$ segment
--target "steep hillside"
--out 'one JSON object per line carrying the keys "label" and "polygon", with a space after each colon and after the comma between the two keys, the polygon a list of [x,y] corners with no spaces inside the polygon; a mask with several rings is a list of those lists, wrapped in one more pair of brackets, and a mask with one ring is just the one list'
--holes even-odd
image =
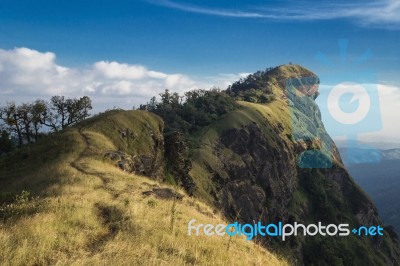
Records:
{"label": "steep hillside", "polygon": [[[281,221],[285,223],[301,222],[306,224],[313,223],[348,223],[352,226],[363,225],[368,226],[381,224],[376,208],[363,191],[357,186],[344,167],[336,147],[326,132],[322,123],[319,109],[314,100],[318,95],[318,76],[299,66],[290,65],[279,67],[257,75],[255,85],[261,87],[242,86],[253,83],[244,81],[239,86],[230,88],[228,92],[234,96],[247,96],[246,90],[259,91],[273,95],[274,101],[262,104],[240,101],[241,108],[230,113],[211,125],[201,133],[201,146],[194,153],[192,175],[198,188],[197,194],[222,209],[228,218],[244,222],[261,221],[265,224]],[[293,263],[311,265],[396,265],[400,264],[399,249],[396,236],[392,239],[391,230],[382,238],[360,238],[353,235],[346,237],[293,237],[285,242],[271,238],[260,238],[266,246],[280,251],[292,258]],[[311,169],[316,161],[323,168]]]}
{"label": "steep hillside", "polygon": [[111,111],[81,123],[59,134],[53,134],[40,142],[15,152],[0,160],[0,265],[199,265],[246,265],[287,265],[284,260],[279,259],[258,245],[241,238],[202,237],[187,237],[187,222],[192,219],[205,223],[227,223],[218,211],[193,198],[187,197],[181,189],[157,182],[163,177],[163,122],[156,116],[144,111]]}

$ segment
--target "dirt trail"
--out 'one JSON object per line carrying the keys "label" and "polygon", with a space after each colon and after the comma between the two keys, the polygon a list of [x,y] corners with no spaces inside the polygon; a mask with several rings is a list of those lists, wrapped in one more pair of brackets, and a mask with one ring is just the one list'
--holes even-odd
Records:
{"label": "dirt trail", "polygon": [[82,168],[82,163],[80,162],[85,156],[88,152],[90,147],[89,139],[88,138],[83,132],[83,127],[80,127],[78,131],[79,134],[83,140],[85,145],[85,147],[83,150],[74,161],[70,163],[71,167],[84,174],[93,176],[97,177],[101,179],[104,185],[105,185],[110,182],[110,179],[104,176],[103,174],[89,171],[83,167]]}
{"label": "dirt trail", "polygon": [[[118,213],[117,217],[122,217],[122,212],[114,207],[108,206],[101,203],[95,203],[94,208],[97,216],[102,223],[107,229],[106,233],[101,234],[88,245],[88,249],[93,255],[102,251],[107,242],[111,241],[115,237],[119,230],[118,223],[114,219],[115,213]],[[83,140],[85,145],[84,149],[80,153],[74,161],[70,163],[70,166],[83,174],[93,176],[101,179],[103,183],[103,189],[109,193],[115,198],[116,192],[110,186],[111,179],[105,176],[105,174],[89,170],[81,160],[89,153],[90,145],[89,138],[85,135],[83,131],[83,126],[77,131]]]}

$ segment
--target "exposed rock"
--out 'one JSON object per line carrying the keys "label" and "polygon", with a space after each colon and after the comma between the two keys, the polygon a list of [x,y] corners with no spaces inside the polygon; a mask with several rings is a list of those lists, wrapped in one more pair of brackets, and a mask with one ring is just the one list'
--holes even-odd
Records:
{"label": "exposed rock", "polygon": [[118,131],[121,135],[122,138],[130,138],[134,139],[135,138],[135,134],[132,131],[132,130],[128,128],[129,129],[122,130],[118,130]]}
{"label": "exposed rock", "polygon": [[128,172],[135,172],[135,157],[133,157],[122,152],[118,151],[106,151],[103,157],[109,159],[115,162],[118,167],[122,170]]}
{"label": "exposed rock", "polygon": [[116,166],[117,166],[122,170],[131,173],[152,177],[156,177],[158,171],[161,165],[156,163],[157,162],[154,157],[145,155],[137,155],[131,156],[122,152],[118,151],[107,151],[104,155],[104,157],[109,159],[115,162]]}
{"label": "exposed rock", "polygon": [[[217,178],[221,175],[215,172],[215,179],[218,183],[219,188],[218,197],[219,202],[223,207],[228,216],[234,218],[240,213],[240,218],[246,221],[258,220],[260,216],[263,216],[263,220],[272,220],[287,218],[287,206],[290,200],[288,196],[294,191],[296,183],[295,181],[296,171],[293,155],[287,152],[286,148],[282,142],[279,147],[270,147],[257,124],[253,123],[239,129],[231,129],[222,134],[220,145],[216,147],[215,152],[219,159],[222,166],[222,170],[227,173],[228,179]],[[224,155],[222,149],[230,149],[241,158],[242,162],[239,163],[231,158]],[[286,165],[277,164],[276,161],[288,162]]]}
{"label": "exposed rock", "polygon": [[133,143],[137,143],[139,135],[144,137],[151,136],[148,140],[151,144],[145,150],[134,147],[138,147],[141,145],[132,145],[134,148],[127,149],[130,153],[119,151],[106,151],[104,154],[104,158],[109,159],[114,162],[117,167],[124,171],[159,179],[162,179],[164,174],[164,142],[162,133],[163,131],[163,124],[158,128],[152,128],[147,122],[144,126],[147,130],[143,132],[135,132],[129,128],[124,130],[118,130],[127,145],[133,141]]}
{"label": "exposed rock", "polygon": [[142,192],[142,193],[144,196],[148,196],[153,195],[161,199],[172,199],[177,198],[175,199],[181,200],[183,197],[183,195],[179,193],[172,189],[168,188],[154,188],[151,190]]}

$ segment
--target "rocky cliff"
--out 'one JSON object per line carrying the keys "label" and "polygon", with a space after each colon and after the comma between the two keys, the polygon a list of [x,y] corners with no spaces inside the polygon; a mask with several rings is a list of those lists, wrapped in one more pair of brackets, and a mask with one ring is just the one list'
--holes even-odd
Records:
{"label": "rocky cliff", "polygon": [[[324,128],[319,109],[314,101],[318,94],[319,79],[315,74],[300,66],[288,65],[269,70],[260,75],[262,79],[261,86],[250,89],[268,92],[275,100],[264,104],[239,101],[240,107],[204,130],[201,136],[201,144],[192,157],[193,168],[190,174],[198,186],[197,196],[207,199],[223,211],[229,219],[249,223],[260,221],[264,223],[287,223],[300,222],[305,224],[321,222],[326,223],[348,223],[352,226],[363,225],[368,226],[381,224],[376,208],[367,196],[355,183],[344,167],[336,147]],[[293,237],[285,242],[274,239],[259,239],[264,245],[274,248],[290,257],[295,265],[398,265],[400,261],[398,244],[396,238],[387,234],[382,238],[358,238],[352,235],[344,238],[302,237]],[[228,93],[239,95],[233,88],[229,88]]]}

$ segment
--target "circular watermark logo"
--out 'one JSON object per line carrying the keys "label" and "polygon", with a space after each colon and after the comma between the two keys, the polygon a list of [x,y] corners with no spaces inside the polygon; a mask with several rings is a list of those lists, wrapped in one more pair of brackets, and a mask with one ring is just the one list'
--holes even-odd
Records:
{"label": "circular watermark logo", "polygon": [[[333,87],[328,96],[327,101],[327,107],[331,116],[335,120],[339,123],[347,125],[351,125],[356,124],[360,122],[365,119],[368,114],[370,110],[371,104],[370,96],[365,87],[361,84],[356,83],[352,82],[343,82]],[[354,111],[350,111],[350,112],[343,110],[344,105],[357,105]],[[345,94],[351,95],[351,99],[343,99]]]}

